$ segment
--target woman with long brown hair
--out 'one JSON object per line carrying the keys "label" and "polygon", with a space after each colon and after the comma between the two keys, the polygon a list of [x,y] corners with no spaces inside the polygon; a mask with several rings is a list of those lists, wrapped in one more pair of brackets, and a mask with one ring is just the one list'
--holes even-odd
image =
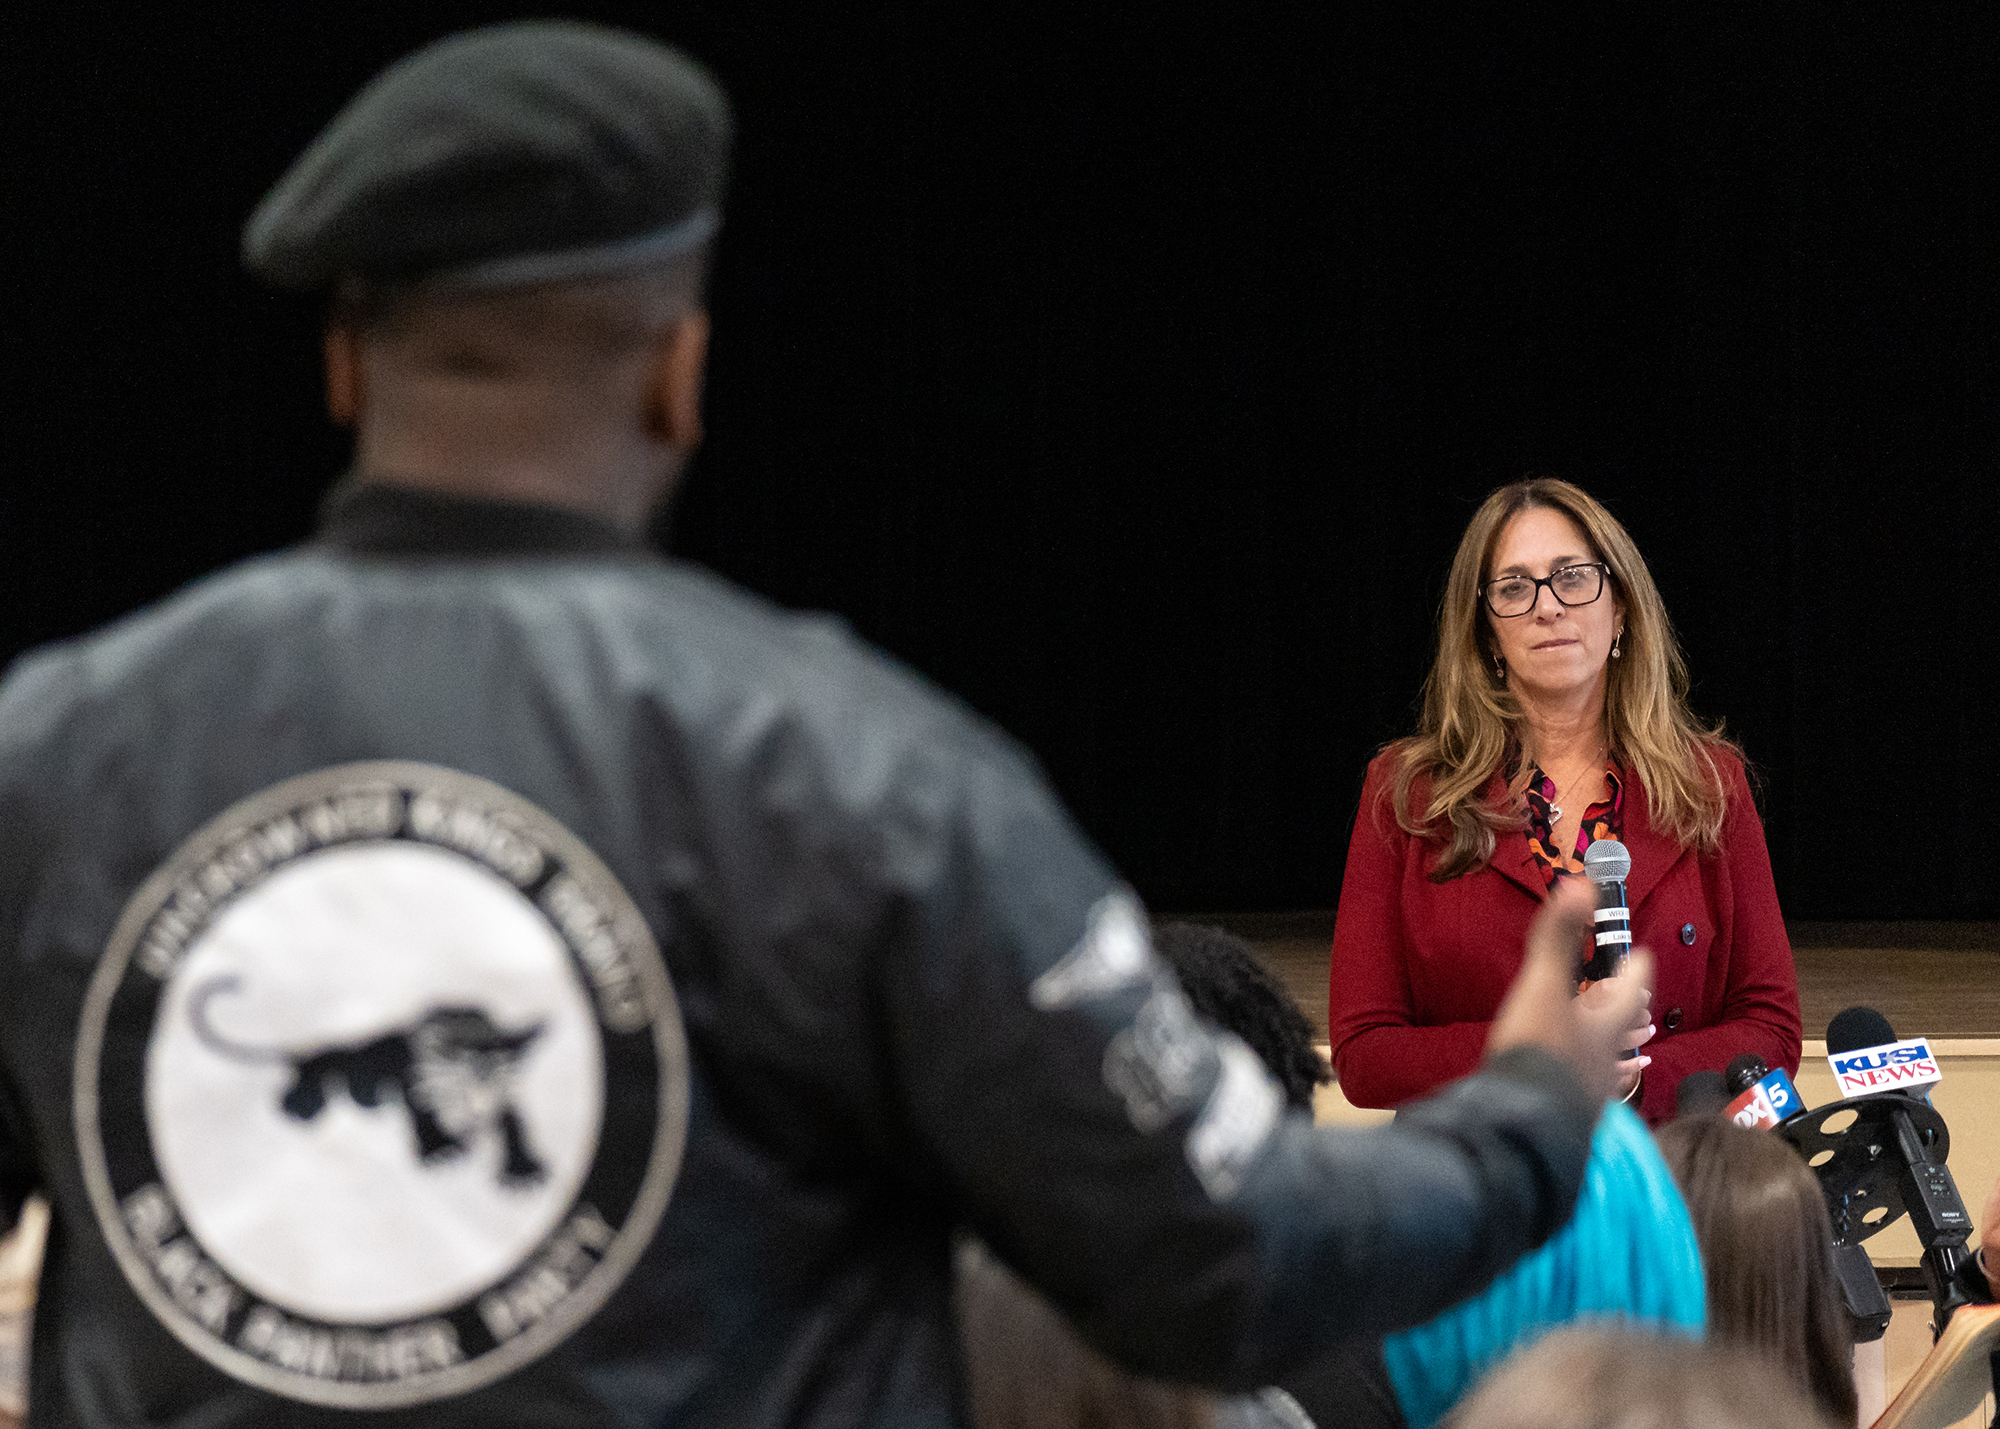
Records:
{"label": "woman with long brown hair", "polygon": [[1808,1394],[1835,1426],[1854,1426],[1857,1418],[1857,1397],[1852,1375],[1853,1344],[1834,1265],[1831,1225],[1817,1180],[1793,1148],[1780,1138],[1712,1116],[1677,1120],[1659,1131],[1659,1146],[1682,1191],[1693,1220],[1706,1271],[1709,1339],[1759,1354]]}
{"label": "woman with long brown hair", "polygon": [[1634,1029],[1623,1087],[1651,1123],[1669,1118],[1680,1077],[1754,1051],[1770,1065],[1797,1069],[1801,1036],[1795,976],[1762,831],[1737,749],[1688,709],[1686,669],[1659,593],[1632,539],[1604,507],[1571,483],[1541,478],[1499,488],[1480,506],[1461,540],[1447,583],[1419,731],[1389,746],[1371,763],[1352,837],[1336,924],[1329,985],[1333,1062],[1346,1097],[1357,1106],[1395,1107],[1475,1068],[1489,1023],[1519,962],[1527,923],[1556,880],[1581,874],[1589,843],[1618,838],[1631,852],[1627,887],[1634,939],[1657,957],[1652,1026]]}

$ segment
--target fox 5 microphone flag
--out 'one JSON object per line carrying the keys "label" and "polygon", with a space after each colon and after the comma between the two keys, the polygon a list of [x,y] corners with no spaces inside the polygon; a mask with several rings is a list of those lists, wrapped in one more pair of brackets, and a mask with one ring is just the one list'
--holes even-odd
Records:
{"label": "fox 5 microphone flag", "polygon": [[1805,1110],[1803,1101],[1789,1077],[1781,1067],[1769,1072],[1727,1105],[1722,1113],[1737,1124],[1753,1129],[1768,1129]]}

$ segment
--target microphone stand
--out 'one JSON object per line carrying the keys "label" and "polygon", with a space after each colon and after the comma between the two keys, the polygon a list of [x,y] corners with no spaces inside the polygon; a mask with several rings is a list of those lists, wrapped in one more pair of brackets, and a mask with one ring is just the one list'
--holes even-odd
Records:
{"label": "microphone stand", "polygon": [[[1949,1147],[1949,1130],[1929,1102],[1893,1092],[1867,1095],[1828,1104],[1790,1119],[1775,1129],[1816,1171],[1832,1222],[1839,1265],[1841,1245],[1856,1246],[1907,1212],[1922,1249],[1922,1265],[1933,1308],[1933,1338],[1942,1336],[1954,1311],[1971,1301],[1959,1283],[1973,1224],[1943,1158]],[[1848,1293],[1849,1306],[1858,1328],[1880,1306]],[[1839,1131],[1826,1131],[1827,1123],[1844,1116],[1848,1121]],[[1859,1279],[1859,1263],[1846,1266]]]}
{"label": "microphone stand", "polygon": [[1942,1335],[1953,1312],[1970,1301],[1959,1284],[1959,1272],[1967,1258],[1971,1221],[1947,1165],[1932,1162],[1926,1138],[1918,1132],[1904,1107],[1893,1107],[1889,1117],[1897,1145],[1899,1189],[1923,1250],[1922,1264],[1934,1311],[1932,1324],[1934,1340]]}

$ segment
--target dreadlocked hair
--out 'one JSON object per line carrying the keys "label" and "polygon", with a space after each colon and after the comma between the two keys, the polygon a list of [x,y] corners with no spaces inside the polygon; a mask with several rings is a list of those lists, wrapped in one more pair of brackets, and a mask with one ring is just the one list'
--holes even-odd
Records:
{"label": "dreadlocked hair", "polygon": [[1312,1025],[1290,996],[1277,983],[1248,944],[1219,927],[1171,921],[1154,927],[1154,946],[1172,968],[1195,1010],[1209,1021],[1243,1039],[1279,1081],[1291,1106],[1310,1111],[1315,1086],[1332,1081],[1330,1070],[1314,1044]]}

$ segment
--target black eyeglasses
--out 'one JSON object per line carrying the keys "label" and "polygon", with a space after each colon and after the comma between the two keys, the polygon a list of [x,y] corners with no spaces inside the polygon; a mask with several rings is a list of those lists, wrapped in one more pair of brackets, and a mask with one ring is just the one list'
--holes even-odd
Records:
{"label": "black eyeglasses", "polygon": [[1599,562],[1560,567],[1540,580],[1523,575],[1509,575],[1487,582],[1482,589],[1482,596],[1489,610],[1498,618],[1513,618],[1529,614],[1538,604],[1540,589],[1546,585],[1561,605],[1572,607],[1591,604],[1601,596],[1608,566]]}

